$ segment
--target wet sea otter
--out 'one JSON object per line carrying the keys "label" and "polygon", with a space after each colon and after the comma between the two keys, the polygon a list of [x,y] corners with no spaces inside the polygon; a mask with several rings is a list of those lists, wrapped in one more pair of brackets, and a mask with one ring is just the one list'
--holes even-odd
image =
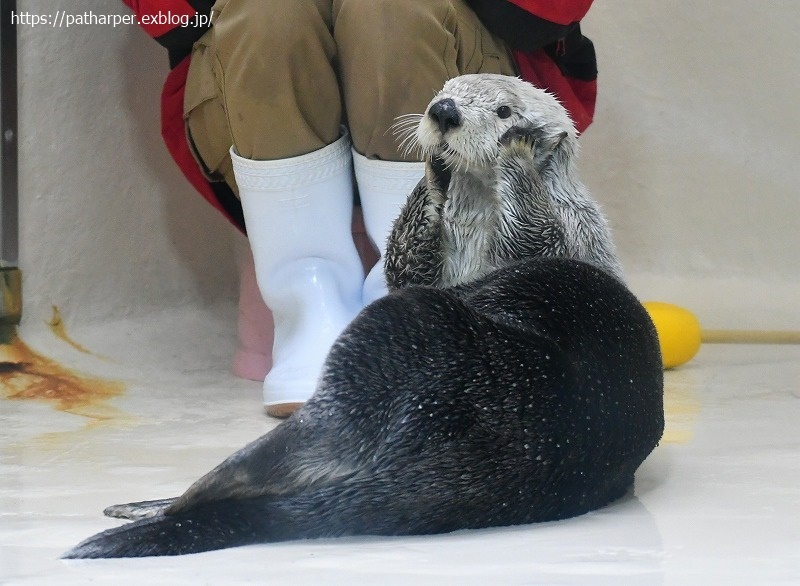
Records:
{"label": "wet sea otter", "polygon": [[263,542],[334,536],[426,534],[554,520],[582,514],[619,498],[631,487],[636,469],[656,445],[663,431],[662,365],[655,331],[647,313],[623,283],[606,223],[574,171],[575,132],[563,108],[550,95],[515,78],[480,74],[452,79],[414,124],[413,140],[428,161],[426,174],[396,222],[387,250],[386,275],[393,292],[365,308],[334,344],[313,397],[281,425],[228,458],[177,498],[111,507],[109,514],[138,520],[91,537],[65,554],[67,558],[120,557],[183,554]]}

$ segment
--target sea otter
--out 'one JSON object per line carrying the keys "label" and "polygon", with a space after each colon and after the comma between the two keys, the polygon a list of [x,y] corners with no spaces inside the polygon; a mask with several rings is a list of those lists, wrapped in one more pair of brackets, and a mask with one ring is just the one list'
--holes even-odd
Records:
{"label": "sea otter", "polygon": [[248,544],[317,537],[426,534],[563,519],[596,509],[622,496],[632,485],[635,471],[660,440],[663,429],[663,376],[657,336],[646,311],[623,283],[607,224],[574,171],[575,132],[564,110],[553,97],[514,77],[478,75],[451,79],[416,122],[413,140],[427,160],[427,173],[396,222],[387,248],[386,275],[393,292],[365,308],[336,341],[327,359],[315,395],[283,424],[229,457],[177,498],[112,507],[108,513],[138,520],[91,537],[65,554],[67,558],[123,557],[185,554]]}

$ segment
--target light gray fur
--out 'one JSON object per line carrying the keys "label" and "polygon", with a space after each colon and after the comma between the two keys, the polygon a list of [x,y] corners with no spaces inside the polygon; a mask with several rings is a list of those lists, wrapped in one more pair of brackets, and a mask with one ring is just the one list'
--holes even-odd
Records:
{"label": "light gray fur", "polygon": [[[386,264],[387,278],[394,289],[414,284],[445,287],[469,282],[515,260],[540,256],[558,256],[591,262],[623,280],[608,223],[576,172],[575,160],[578,148],[576,131],[565,109],[552,95],[517,78],[498,75],[464,75],[448,81],[422,115],[406,117],[397,125],[407,150],[418,149],[427,162],[425,176],[410,197],[390,236]],[[430,108],[447,98],[454,101],[461,122],[443,133]],[[504,118],[497,114],[502,106],[510,108],[510,115]]]}

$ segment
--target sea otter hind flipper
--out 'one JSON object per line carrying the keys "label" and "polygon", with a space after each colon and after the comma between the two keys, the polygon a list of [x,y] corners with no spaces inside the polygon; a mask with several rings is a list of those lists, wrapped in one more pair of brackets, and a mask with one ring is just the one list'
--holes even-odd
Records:
{"label": "sea otter hind flipper", "polygon": [[63,559],[113,558],[181,555],[252,544],[290,539],[294,537],[291,520],[278,509],[271,506],[269,499],[228,500],[207,503],[176,515],[159,514],[101,532],[83,541],[63,555]]}
{"label": "sea otter hind flipper", "polygon": [[103,510],[103,514],[108,517],[132,520],[137,520],[152,517],[162,512],[176,501],[177,497],[160,499],[127,503],[113,505],[108,507]]}

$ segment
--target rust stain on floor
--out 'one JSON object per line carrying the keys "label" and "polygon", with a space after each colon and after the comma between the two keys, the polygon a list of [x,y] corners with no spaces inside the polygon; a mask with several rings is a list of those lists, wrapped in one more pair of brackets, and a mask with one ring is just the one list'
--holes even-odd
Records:
{"label": "rust stain on floor", "polygon": [[52,405],[57,410],[82,416],[98,421],[105,421],[122,415],[120,411],[108,405],[108,401],[123,394],[126,386],[121,382],[86,376],[71,370],[29,348],[19,337],[15,336],[8,344],[4,344],[4,355],[13,356],[13,361],[0,362],[0,392],[4,398],[11,400],[26,400],[46,402]]}
{"label": "rust stain on floor", "polygon": [[51,320],[47,323],[54,335],[71,346],[75,349],[83,353],[97,356],[106,360],[107,358],[96,354],[91,351],[71,338],[67,332],[65,324],[61,317],[58,307],[52,305],[53,313]]}

